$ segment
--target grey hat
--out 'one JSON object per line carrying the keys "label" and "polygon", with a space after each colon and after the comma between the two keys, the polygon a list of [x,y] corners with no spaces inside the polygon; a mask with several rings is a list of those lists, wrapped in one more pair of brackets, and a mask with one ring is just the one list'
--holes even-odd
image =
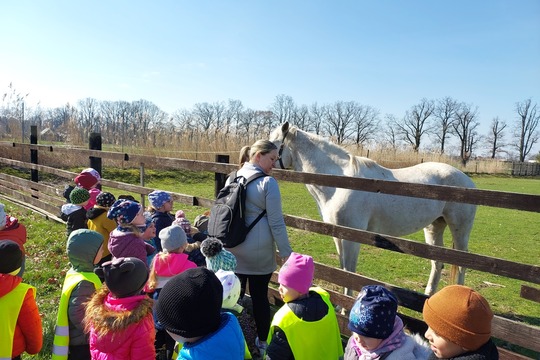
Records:
{"label": "grey hat", "polygon": [[161,243],[162,248],[168,252],[170,252],[183,246],[187,243],[187,237],[184,231],[180,226],[174,224],[164,228],[159,232],[159,236]]}

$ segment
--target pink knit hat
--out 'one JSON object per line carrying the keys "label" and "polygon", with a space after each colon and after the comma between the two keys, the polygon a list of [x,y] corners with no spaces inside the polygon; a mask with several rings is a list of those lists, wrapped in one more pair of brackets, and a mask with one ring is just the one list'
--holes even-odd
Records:
{"label": "pink knit hat", "polygon": [[295,290],[302,294],[307,294],[312,283],[314,274],[314,264],[311,256],[299,254],[294,252],[292,252],[287,260],[280,269],[278,276],[278,281],[279,283]]}

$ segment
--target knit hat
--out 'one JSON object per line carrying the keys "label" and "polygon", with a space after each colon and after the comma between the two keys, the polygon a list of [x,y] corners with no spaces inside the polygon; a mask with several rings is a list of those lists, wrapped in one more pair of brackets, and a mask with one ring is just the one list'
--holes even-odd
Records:
{"label": "knit hat", "polygon": [[314,264],[311,256],[299,254],[294,252],[292,252],[287,260],[283,265],[279,271],[278,278],[279,283],[295,290],[302,294],[307,294],[312,283],[314,274]]}
{"label": "knit hat", "polygon": [[123,224],[130,224],[141,211],[143,210],[141,204],[130,200],[121,199],[116,201],[115,201],[108,211],[107,216],[110,219],[115,219],[118,223]]}
{"label": "knit hat", "polygon": [[230,271],[226,271],[219,269],[215,274],[220,281],[223,288],[223,294],[222,309],[230,309],[234,310],[238,309],[237,304],[240,296],[241,288],[241,284],[239,279],[234,272]]}
{"label": "knit hat", "polygon": [[151,206],[155,209],[157,209],[161,208],[164,204],[172,199],[171,195],[167,192],[159,190],[155,190],[148,194],[148,198]]}
{"label": "knit hat", "polygon": [[235,271],[237,263],[236,257],[230,252],[223,248],[223,243],[218,239],[213,237],[209,237],[201,243],[200,249],[201,253],[205,256],[207,268],[215,272],[220,269],[227,271]]}
{"label": "knit hat", "polygon": [[74,181],[77,185],[78,186],[86,189],[89,190],[95,185],[98,183],[98,179],[93,176],[90,172],[82,172],[76,177],[75,177]]}
{"label": "knit hat", "polygon": [[426,323],[435,333],[468,350],[474,351],[478,349],[490,339],[491,335],[491,322],[493,314],[487,301],[479,293],[468,287],[460,285],[452,285],[443,288],[425,301],[423,309],[423,318]]}
{"label": "knit hat", "polygon": [[113,260],[103,263],[101,267],[96,268],[94,271],[98,276],[105,279],[105,283],[112,294],[117,298],[122,298],[137,295],[143,288],[148,279],[148,270],[146,264],[138,258],[132,257],[121,258],[113,258]]}
{"label": "knit hat", "polygon": [[23,254],[18,244],[11,240],[0,240],[0,274],[8,274],[13,272],[21,268],[23,259]]}
{"label": "knit hat", "polygon": [[198,267],[186,270],[170,279],[163,287],[160,293],[156,308],[158,321],[170,332],[185,338],[191,338],[206,335],[216,331],[219,327],[221,322],[220,310],[222,305],[223,291],[222,285],[213,272],[203,267]]}
{"label": "knit hat", "polygon": [[175,219],[180,219],[185,218],[185,214],[183,210],[178,210],[175,214]]}
{"label": "knit hat", "polygon": [[90,195],[88,190],[84,188],[80,187],[75,187],[71,192],[69,196],[70,200],[72,204],[77,205],[81,204],[89,200],[90,199]]}
{"label": "knit hat", "polygon": [[96,198],[96,204],[100,206],[105,208],[109,208],[113,205],[116,200],[115,196],[112,194],[108,192],[100,192]]}
{"label": "knit hat", "polygon": [[172,222],[175,224],[176,224],[182,228],[186,234],[191,236],[192,234],[192,229],[191,224],[188,219],[184,218],[177,218]]}
{"label": "knit hat", "polygon": [[356,333],[367,337],[379,339],[386,339],[392,334],[398,305],[398,301],[394,294],[382,286],[378,285],[369,285],[363,287],[355,302],[349,316],[348,328],[352,331]]}
{"label": "knit hat", "polygon": [[81,229],[83,228],[72,231],[69,235],[66,245],[66,252],[73,268],[82,271],[89,271],[86,269],[79,269],[80,266],[84,267],[89,266],[91,272],[94,264],[93,261],[103,243],[103,235],[96,231],[87,229]]}
{"label": "knit hat", "polygon": [[6,217],[5,208],[4,204],[1,204],[0,202],[0,227],[5,226],[6,224]]}
{"label": "knit hat", "polygon": [[164,228],[159,232],[159,236],[163,250],[170,252],[183,246],[187,243],[187,237],[183,229],[174,223],[173,225]]}
{"label": "knit hat", "polygon": [[95,178],[99,181],[101,181],[101,176],[98,171],[93,168],[86,168],[81,171],[81,173],[89,172],[87,173],[89,173]]}

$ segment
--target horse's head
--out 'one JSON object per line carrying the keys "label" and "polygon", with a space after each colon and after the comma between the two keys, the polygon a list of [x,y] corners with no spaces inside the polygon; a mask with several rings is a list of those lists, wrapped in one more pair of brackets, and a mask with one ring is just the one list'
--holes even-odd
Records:
{"label": "horse's head", "polygon": [[276,165],[282,169],[290,168],[292,165],[292,154],[290,148],[286,145],[288,139],[294,135],[295,127],[290,127],[288,122],[286,122],[279,126],[271,132],[269,140],[277,146],[278,150],[279,160]]}

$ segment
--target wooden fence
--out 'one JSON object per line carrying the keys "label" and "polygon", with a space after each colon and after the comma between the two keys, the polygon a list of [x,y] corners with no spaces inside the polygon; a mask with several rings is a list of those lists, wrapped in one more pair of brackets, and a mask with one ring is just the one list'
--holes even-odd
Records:
{"label": "wooden fence", "polygon": [[[540,285],[540,267],[434,246],[399,238],[334,225],[289,215],[284,215],[287,226],[317,233],[350,239],[360,243],[428,259],[433,259]],[[540,212],[540,196],[473,189],[463,189],[453,187],[398,183],[386,181],[294,172],[275,169],[272,175],[279,180],[340,187],[366,191],[459,202],[536,212]],[[11,146],[35,152],[44,151],[62,156],[86,156],[106,160],[112,164],[116,161],[126,162],[132,167],[139,167],[141,171],[141,184],[144,184],[144,168],[157,164],[175,169],[212,172],[219,174],[226,174],[236,169],[236,165],[190,160],[126,154],[122,153],[14,143],[0,144],[0,151],[2,146]],[[54,218],[64,201],[61,195],[61,188],[0,173],[0,193],[15,201],[22,202]],[[401,306],[421,313],[425,295],[357,274],[316,263],[315,279],[359,291],[363,285],[378,283],[387,287],[396,293]],[[495,315],[493,322],[493,336],[506,342],[540,353],[540,328]],[[75,177],[75,173],[42,165],[0,158],[0,164],[49,174],[71,181]],[[143,197],[155,189],[103,179],[102,185],[139,194]],[[174,200],[187,205],[196,205],[209,208],[214,200],[183,194],[173,193]],[[355,299],[331,290],[331,302],[349,310]],[[521,296],[532,301],[540,302],[540,290],[536,286],[522,285]],[[414,331],[421,332],[427,327],[421,320],[402,314],[405,324]],[[523,356],[501,348],[501,359],[523,359]],[[343,335],[349,334],[346,317],[338,315]],[[269,293],[271,301],[276,304],[281,303],[275,287],[271,287]],[[274,275],[273,282],[278,281]]]}

